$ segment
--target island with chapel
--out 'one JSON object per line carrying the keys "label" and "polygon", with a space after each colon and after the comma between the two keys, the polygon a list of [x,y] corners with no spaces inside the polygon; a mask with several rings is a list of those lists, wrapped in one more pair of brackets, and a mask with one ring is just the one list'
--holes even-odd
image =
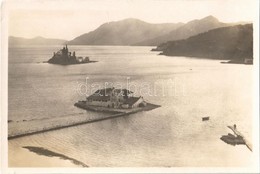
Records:
{"label": "island with chapel", "polygon": [[72,52],[74,53],[71,53],[66,44],[66,46],[61,49],[58,51],[53,53],[53,57],[46,62],[53,64],[66,65],[79,64],[90,63],[97,62],[95,61],[90,61],[89,57],[84,57],[86,58],[81,57],[77,57],[75,51]]}
{"label": "island with chapel", "polygon": [[142,111],[147,111],[155,109],[161,106],[150,103],[146,102],[142,96],[134,96],[134,92],[127,90],[129,89],[118,89],[113,87],[111,88],[106,88],[97,90],[96,92],[91,95],[87,97],[85,101],[78,101],[73,105],[82,109],[99,112],[116,113],[124,115],[126,115]]}

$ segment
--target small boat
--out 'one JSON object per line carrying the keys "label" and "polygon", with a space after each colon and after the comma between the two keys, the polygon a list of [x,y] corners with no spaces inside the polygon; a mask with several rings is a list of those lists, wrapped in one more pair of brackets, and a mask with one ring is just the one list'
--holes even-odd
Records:
{"label": "small boat", "polygon": [[209,119],[209,117],[202,117],[202,121],[208,121]]}

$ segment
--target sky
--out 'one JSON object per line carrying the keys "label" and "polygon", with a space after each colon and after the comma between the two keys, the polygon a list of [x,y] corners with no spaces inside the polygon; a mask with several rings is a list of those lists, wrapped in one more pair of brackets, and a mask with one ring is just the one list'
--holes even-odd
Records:
{"label": "sky", "polygon": [[32,38],[38,36],[49,38],[56,38],[70,40],[80,35],[96,29],[102,24],[107,22],[116,21],[128,18],[136,18],[151,23],[168,23],[187,22],[191,20],[204,18],[209,15],[213,15],[223,22],[253,21],[256,17],[257,14],[258,0],[8,0],[4,5],[8,18],[8,27],[9,35],[28,38]]}

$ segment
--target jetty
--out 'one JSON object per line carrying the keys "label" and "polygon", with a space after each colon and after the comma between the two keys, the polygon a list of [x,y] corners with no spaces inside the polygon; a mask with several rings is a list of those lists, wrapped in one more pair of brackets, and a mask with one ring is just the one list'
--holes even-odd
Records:
{"label": "jetty", "polygon": [[234,135],[229,133],[228,135],[223,135],[220,139],[228,144],[235,145],[233,146],[238,145],[246,145],[251,152],[252,150],[252,145],[241,132],[238,131],[236,125],[232,125],[234,126],[226,126],[233,131]]}

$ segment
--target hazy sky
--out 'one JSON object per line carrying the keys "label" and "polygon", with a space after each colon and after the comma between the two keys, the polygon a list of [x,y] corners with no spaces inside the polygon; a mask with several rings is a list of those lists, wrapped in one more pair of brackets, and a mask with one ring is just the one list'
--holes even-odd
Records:
{"label": "hazy sky", "polygon": [[95,29],[102,24],[106,22],[121,20],[127,18],[136,18],[151,23],[168,23],[187,22],[194,19],[199,19],[211,15],[215,16],[221,21],[226,22],[251,21],[255,18],[256,6],[258,6],[258,0],[65,0],[10,0],[5,5],[9,12],[9,35],[31,38],[37,36],[41,36],[51,38],[72,39],[82,34]]}

